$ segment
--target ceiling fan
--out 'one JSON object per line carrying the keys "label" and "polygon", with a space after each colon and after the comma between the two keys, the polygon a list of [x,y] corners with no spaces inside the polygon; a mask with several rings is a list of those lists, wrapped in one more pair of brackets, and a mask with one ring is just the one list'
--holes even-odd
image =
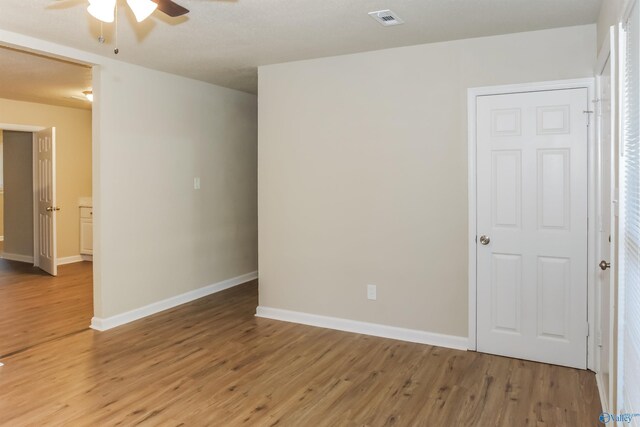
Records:
{"label": "ceiling fan", "polygon": [[[138,22],[141,22],[150,16],[156,9],[171,17],[177,17],[185,14],[190,11],[171,0],[127,0],[127,3],[133,12]],[[115,13],[117,5],[117,0],[89,0],[88,12],[97,19],[103,22],[109,23],[114,22]]]}

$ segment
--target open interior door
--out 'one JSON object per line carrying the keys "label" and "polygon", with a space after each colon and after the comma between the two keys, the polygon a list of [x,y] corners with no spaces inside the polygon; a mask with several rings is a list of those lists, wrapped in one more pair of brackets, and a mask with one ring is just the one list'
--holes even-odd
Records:
{"label": "open interior door", "polygon": [[55,140],[55,128],[49,128],[35,133],[37,153],[37,207],[38,237],[37,264],[40,268],[53,276],[57,276],[56,227],[56,216],[59,209],[56,205]]}

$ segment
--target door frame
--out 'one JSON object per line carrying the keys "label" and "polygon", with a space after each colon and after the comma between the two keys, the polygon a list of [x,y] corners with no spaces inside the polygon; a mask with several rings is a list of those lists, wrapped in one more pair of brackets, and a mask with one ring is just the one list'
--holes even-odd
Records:
{"label": "door frame", "polygon": [[[471,88],[467,89],[468,117],[468,273],[469,286],[468,323],[469,327],[468,338],[468,350],[477,351],[477,226],[476,217],[477,213],[476,162],[476,147],[477,143],[476,126],[477,115],[476,106],[476,98],[480,96],[499,95],[532,92],[586,88],[588,93],[588,100],[589,110],[593,110],[593,101],[595,97],[595,78],[587,78],[540,82]],[[596,180],[597,164],[595,121],[594,114],[590,114],[588,134],[588,194],[587,219],[588,223],[587,280],[587,320],[588,324],[587,351],[587,369],[594,370],[595,339],[594,334],[595,318],[594,314],[596,261],[596,229],[595,225],[596,211],[597,179]]]}
{"label": "door frame", "polygon": [[[27,132],[32,133],[32,174],[33,206],[33,230],[34,234],[33,239],[33,263],[34,267],[39,267],[39,260],[37,255],[39,252],[39,228],[37,198],[37,143],[35,133],[46,129],[46,126],[10,124],[0,123],[0,129],[10,131]],[[53,233],[57,233],[56,229]]]}
{"label": "door frame", "polygon": [[[601,372],[602,365],[599,356],[594,362],[597,383],[603,410],[607,412],[615,406],[616,380],[615,363],[617,351],[616,344],[616,322],[617,318],[616,301],[617,252],[616,247],[618,239],[616,227],[616,211],[615,207],[618,197],[616,193],[615,182],[611,182],[612,187],[611,192],[610,218],[611,222],[610,261],[609,321],[609,360],[608,364],[609,374],[608,384],[604,384]],[[611,77],[612,81],[611,88],[611,152],[609,169],[613,173],[615,164],[616,148],[618,141],[617,115],[618,97],[618,68],[616,47],[617,45],[617,28],[615,25],[610,27],[601,46],[595,67],[596,95],[600,97],[601,87],[601,76],[608,61],[610,65]],[[602,215],[602,191],[601,172],[603,167],[602,156],[602,122],[598,119],[597,136],[598,162],[597,187],[598,196],[597,203],[598,215]],[[595,309],[597,316],[596,334],[601,328],[603,306],[600,296],[596,294]],[[597,233],[598,237],[596,243],[596,259],[604,259],[601,253],[602,242],[600,233]],[[601,288],[600,275],[596,273],[594,277],[599,290]]]}
{"label": "door frame", "polygon": [[101,266],[102,228],[101,212],[102,188],[100,170],[100,165],[102,161],[101,150],[102,143],[100,129],[101,114],[103,101],[101,96],[100,73],[101,67],[111,65],[114,60],[107,57],[18,33],[0,29],[0,46],[10,47],[82,64],[92,67],[92,88],[94,95],[94,100],[92,110],[92,176],[93,224],[93,243],[94,251],[92,259],[93,263],[93,305],[94,317],[102,306],[103,290],[102,270]]}

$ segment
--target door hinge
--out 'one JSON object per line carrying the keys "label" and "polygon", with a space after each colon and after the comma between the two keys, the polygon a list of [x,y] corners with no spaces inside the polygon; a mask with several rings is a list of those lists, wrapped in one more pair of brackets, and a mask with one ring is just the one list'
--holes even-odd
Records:
{"label": "door hinge", "polygon": [[586,337],[589,337],[590,335],[590,326],[588,320],[585,325],[586,325]]}
{"label": "door hinge", "polygon": [[595,109],[597,117],[601,117],[602,115],[602,104],[601,99],[596,99],[592,100],[592,102],[595,106]]}

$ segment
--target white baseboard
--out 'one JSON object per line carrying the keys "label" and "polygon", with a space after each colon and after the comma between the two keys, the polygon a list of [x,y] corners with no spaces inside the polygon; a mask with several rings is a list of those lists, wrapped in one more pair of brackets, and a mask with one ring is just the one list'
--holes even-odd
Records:
{"label": "white baseboard", "polygon": [[27,256],[25,255],[8,253],[4,252],[5,253],[0,254],[0,258],[2,258],[8,260],[21,262],[34,264],[33,263],[34,259],[33,256]]}
{"label": "white baseboard", "polygon": [[447,335],[418,330],[409,329],[339,318],[317,315],[268,307],[261,306],[257,307],[256,316],[266,318],[343,331],[411,342],[431,345],[461,350],[467,350],[468,338],[464,337]]}
{"label": "white baseboard", "polygon": [[99,331],[103,331],[132,322],[157,313],[192,301],[250,281],[258,278],[258,272],[254,271],[243,275],[232,278],[166,299],[120,314],[106,318],[92,317],[91,328]]}
{"label": "white baseboard", "polygon": [[[7,253],[1,253],[0,258],[9,260],[22,262],[29,263],[33,264],[34,260],[33,256],[28,256],[24,255]],[[57,259],[57,266],[64,265],[84,261],[86,256],[80,255],[73,255],[75,256],[63,257]]]}
{"label": "white baseboard", "polygon": [[93,255],[85,254],[81,254],[80,256],[82,260],[82,261],[86,261],[91,262],[93,261]]}
{"label": "white baseboard", "polygon": [[602,377],[601,373],[596,373],[596,382],[599,393],[600,398],[602,407],[602,412],[610,413],[609,409],[608,396],[606,392],[607,388],[606,389],[604,382],[603,384],[604,379]]}
{"label": "white baseboard", "polygon": [[81,255],[75,255],[73,256],[58,258],[57,260],[57,264],[58,266],[68,264],[84,261]]}

